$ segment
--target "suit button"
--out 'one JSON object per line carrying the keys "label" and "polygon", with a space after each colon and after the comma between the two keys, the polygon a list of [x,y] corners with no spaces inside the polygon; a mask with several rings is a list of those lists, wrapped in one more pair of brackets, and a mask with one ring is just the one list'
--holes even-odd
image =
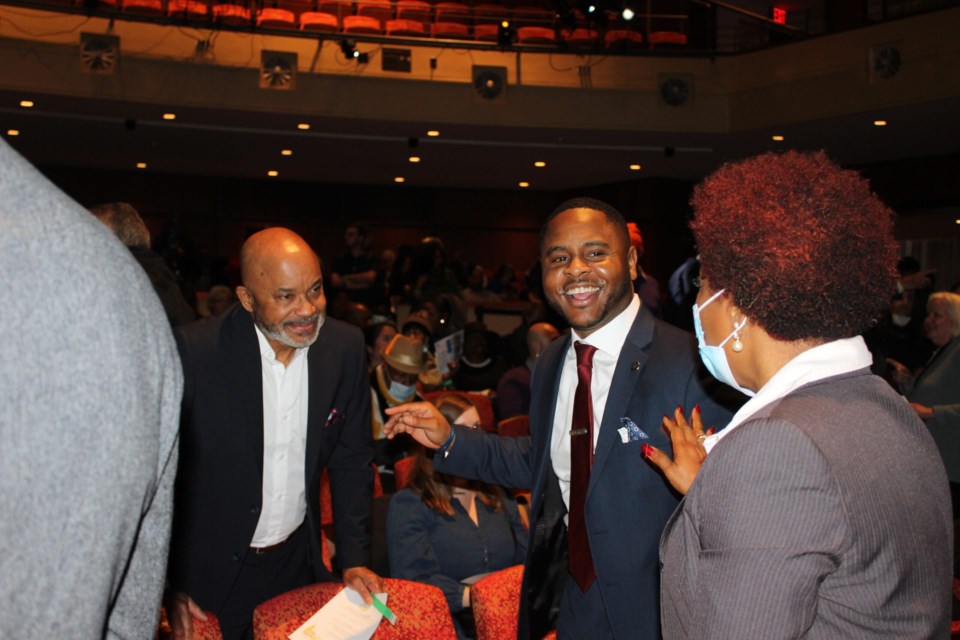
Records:
{"label": "suit button", "polygon": [[250,513],[253,514],[259,514],[260,512],[260,506],[256,504],[252,504],[250,507]]}

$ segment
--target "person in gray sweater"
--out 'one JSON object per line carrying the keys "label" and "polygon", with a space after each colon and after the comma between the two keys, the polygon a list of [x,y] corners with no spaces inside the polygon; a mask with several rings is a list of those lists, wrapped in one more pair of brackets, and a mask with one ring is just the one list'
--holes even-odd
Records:
{"label": "person in gray sweater", "polygon": [[0,413],[0,601],[0,638],[151,638],[155,634],[164,580],[172,511],[172,489],[177,463],[177,435],[182,375],[171,330],[147,276],[116,237],[0,140]]}

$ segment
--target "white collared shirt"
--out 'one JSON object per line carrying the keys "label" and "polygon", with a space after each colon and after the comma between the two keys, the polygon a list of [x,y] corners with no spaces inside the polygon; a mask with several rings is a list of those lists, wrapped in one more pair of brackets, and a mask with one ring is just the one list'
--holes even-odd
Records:
{"label": "white collared shirt", "polygon": [[777,371],[757,393],[754,397],[744,404],[724,429],[706,438],[703,444],[708,453],[723,438],[761,409],[806,384],[831,377],[869,368],[874,360],[862,337],[857,336],[852,338],[842,339],[822,344],[802,352]]}
{"label": "white collared shirt", "polygon": [[306,508],[305,493],[305,470],[308,397],[308,373],[307,360],[309,348],[297,349],[286,367],[276,359],[276,354],[257,326],[256,331],[260,348],[262,369],[264,446],[263,453],[262,502],[260,517],[250,546],[265,547],[284,541],[304,520]]}
{"label": "white collared shirt", "polygon": [[616,366],[623,345],[641,306],[639,297],[634,294],[628,306],[608,323],[585,338],[579,336],[572,330],[572,339],[564,360],[558,390],[551,442],[551,459],[554,471],[558,478],[564,503],[569,508],[571,464],[570,434],[573,416],[573,406],[575,393],[578,382],[576,355],[573,345],[577,340],[598,348],[593,357],[593,371],[591,379],[591,396],[593,408],[593,449],[595,450],[598,439],[604,411]]}

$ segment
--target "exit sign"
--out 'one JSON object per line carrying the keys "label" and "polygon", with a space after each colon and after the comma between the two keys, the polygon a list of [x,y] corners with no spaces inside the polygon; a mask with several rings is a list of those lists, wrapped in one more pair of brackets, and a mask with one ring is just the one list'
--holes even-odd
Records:
{"label": "exit sign", "polygon": [[772,20],[779,24],[787,24],[787,13],[786,9],[781,8],[777,7],[772,7]]}

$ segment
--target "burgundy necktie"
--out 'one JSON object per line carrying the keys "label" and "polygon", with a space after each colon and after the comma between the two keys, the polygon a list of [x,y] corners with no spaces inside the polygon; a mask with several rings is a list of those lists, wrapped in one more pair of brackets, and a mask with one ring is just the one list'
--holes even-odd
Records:
{"label": "burgundy necktie", "polygon": [[593,411],[591,395],[592,359],[597,348],[581,342],[575,342],[577,361],[578,384],[575,392],[571,430],[571,467],[568,524],[568,562],[570,571],[582,591],[586,592],[594,580],[595,574],[585,522],[585,503],[593,457]]}

